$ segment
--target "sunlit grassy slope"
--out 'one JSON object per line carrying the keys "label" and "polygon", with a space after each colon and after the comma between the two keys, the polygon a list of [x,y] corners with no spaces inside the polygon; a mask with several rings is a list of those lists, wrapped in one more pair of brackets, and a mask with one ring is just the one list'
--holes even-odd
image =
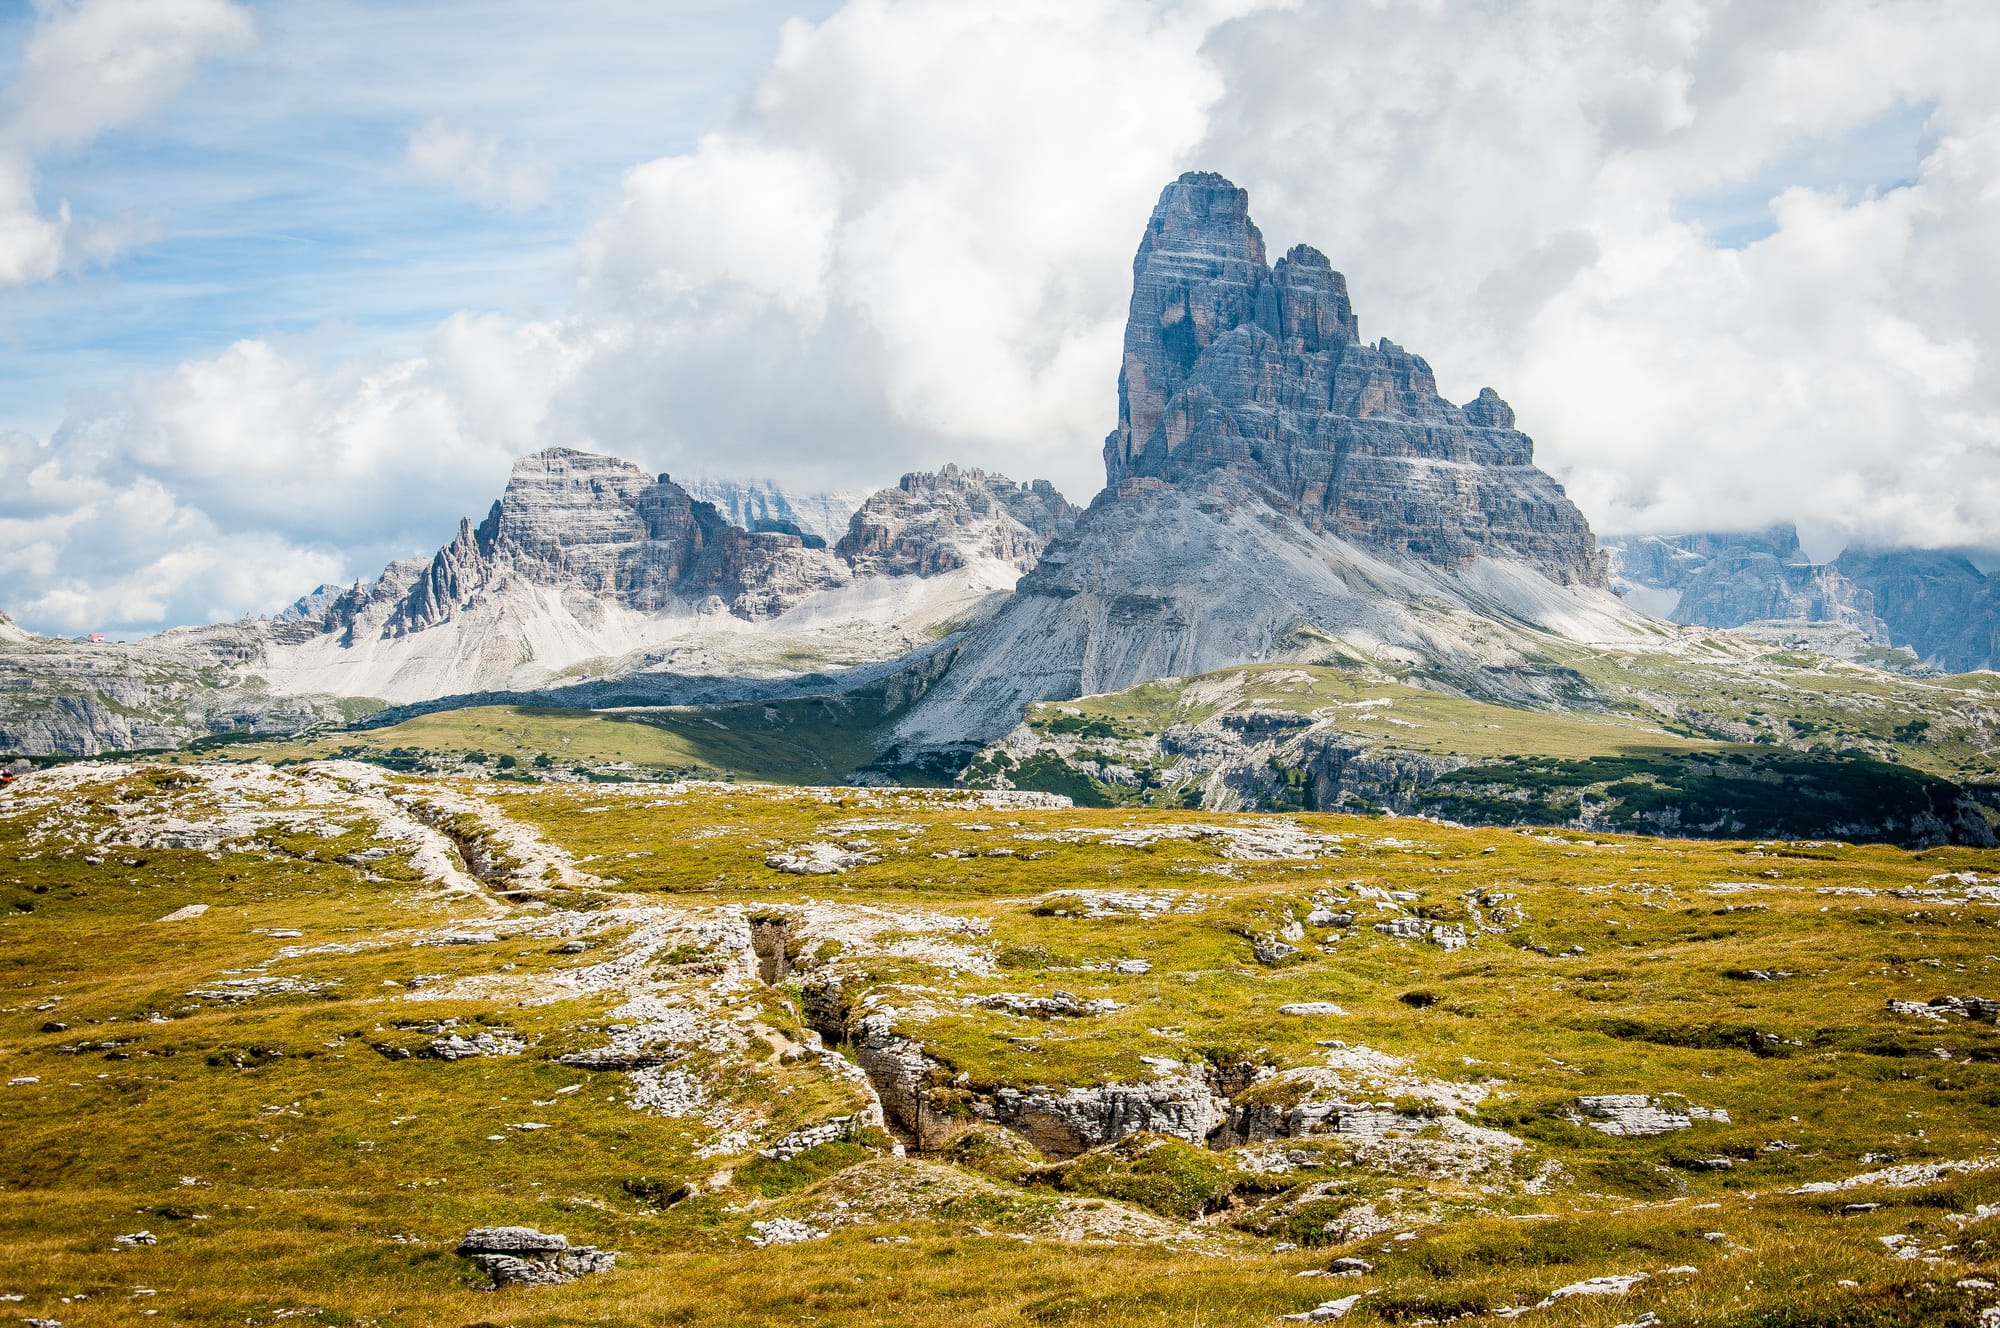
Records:
{"label": "sunlit grassy slope", "polygon": [[[1491,1322],[1590,1277],[1646,1275],[1617,1294],[1565,1296],[1522,1316],[1531,1324],[1813,1325],[1975,1323],[2000,1269],[2000,1034],[1986,1018],[1886,1004],[1996,995],[2000,857],[1987,852],[1456,829],[1421,820],[1042,808],[948,792],[645,783],[540,785],[399,776],[332,765],[74,766],[21,779],[0,801],[0,1290],[14,1314],[70,1324],[1259,1324],[1352,1294],[1346,1323]],[[1144,1133],[1090,1152],[1044,1151],[976,1119],[1003,1090],[1043,1095],[1209,1074],[1239,1110],[1340,1096],[1383,1126],[1216,1148]],[[796,1128],[866,1110],[866,1081],[813,1051],[807,1001],[829,989],[924,1057],[923,1098],[942,1134],[900,1159],[879,1129],[778,1160],[757,1155]],[[452,1248],[468,1227],[519,1222],[621,1252],[616,1270],[557,1288],[490,1291]],[[627,723],[500,714],[480,738],[487,753],[626,738]],[[1698,1115],[1668,1134],[1618,1138],[1590,1127],[1580,1096],[1632,1092]],[[819,844],[840,855],[837,873],[800,877],[768,864]],[[782,926],[788,972],[760,973],[750,927]],[[758,1249],[752,1224],[785,1216],[826,1236]],[[1064,991],[1084,1013],[1014,1014]],[[1343,1257],[1369,1265],[1358,1276],[1310,1278]],[[484,1045],[489,1053],[439,1060],[438,1045]],[[626,1062],[565,1063],[614,1046]]]}
{"label": "sunlit grassy slope", "polygon": [[242,759],[306,759],[356,757],[410,767],[474,758],[499,770],[503,759],[523,776],[550,769],[617,775],[620,766],[645,772],[811,784],[838,780],[871,761],[882,718],[881,697],[864,693],[741,705],[588,711],[520,706],[483,706],[433,712],[383,727],[351,729],[303,740],[230,744],[226,754]]}
{"label": "sunlit grassy slope", "polygon": [[1837,834],[1923,843],[1908,827],[1929,817],[1976,835],[2000,799],[2000,681],[1991,676],[1906,680],[1829,661],[1779,656],[1719,666],[1635,656],[1613,662],[1581,651],[1561,668],[1616,700],[1611,706],[1540,711],[1439,694],[1369,670],[1289,665],[1248,666],[1192,679],[1166,679],[1112,694],[1031,706],[1022,731],[979,755],[967,773],[971,783],[1047,789],[1092,803],[1391,809],[1484,824],[1569,824],[1610,829],[1672,829],[1695,834]]}
{"label": "sunlit grassy slope", "polygon": [[[1253,665],[1028,708],[1021,729],[975,756],[960,778],[974,786],[1045,790],[1091,805],[1421,812],[1469,824],[1534,825],[1706,835],[1826,835],[1918,845],[1939,839],[1986,843],[2000,819],[2000,676],[1909,678],[1807,654],[1749,651],[1739,638],[1712,648],[1619,652],[1558,642],[1526,667],[1550,692],[1545,708],[1498,704],[1453,694],[1376,663]],[[412,772],[486,768],[510,778],[682,775],[817,784],[856,776],[922,785],[950,777],[950,769],[885,766],[881,753],[896,715],[878,689],[833,697],[721,706],[585,711],[489,706],[437,712],[396,723],[290,742],[231,744],[223,754],[267,760],[360,757]]]}

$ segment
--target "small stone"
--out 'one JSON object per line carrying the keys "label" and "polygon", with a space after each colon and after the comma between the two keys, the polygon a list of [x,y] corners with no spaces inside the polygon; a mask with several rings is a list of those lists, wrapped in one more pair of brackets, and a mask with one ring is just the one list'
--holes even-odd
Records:
{"label": "small stone", "polygon": [[1310,1001],[1285,1004],[1280,1006],[1278,1012],[1285,1015],[1306,1016],[1344,1016],[1347,1012],[1335,1003],[1320,1001]]}
{"label": "small stone", "polygon": [[1268,966],[1274,966],[1298,955],[1300,951],[1297,947],[1270,935],[1253,938],[1253,955],[1258,963]]}
{"label": "small stone", "polygon": [[149,1246],[158,1245],[157,1237],[149,1231],[143,1230],[137,1232],[113,1237],[113,1244],[128,1248],[140,1246]]}
{"label": "small stone", "polygon": [[498,1226],[470,1230],[457,1248],[457,1253],[473,1262],[491,1278],[495,1288],[507,1285],[552,1285],[572,1281],[579,1276],[606,1271],[615,1265],[616,1253],[589,1246],[571,1247],[565,1236],[520,1226]]}
{"label": "small stone", "polygon": [[1345,1317],[1362,1298],[1359,1293],[1338,1299],[1323,1302],[1312,1309],[1301,1313],[1280,1316],[1281,1320],[1304,1322],[1333,1322]]}
{"label": "small stone", "polygon": [[761,1248],[769,1246],[795,1244],[826,1238],[829,1232],[793,1219],[783,1217],[750,1223],[755,1234],[747,1238],[749,1242]]}
{"label": "small stone", "polygon": [[1629,1293],[1638,1284],[1648,1279],[1648,1274],[1642,1272],[1633,1274],[1600,1276],[1565,1285],[1553,1291],[1538,1304],[1545,1308],[1561,1300],[1577,1296],[1622,1295]]}

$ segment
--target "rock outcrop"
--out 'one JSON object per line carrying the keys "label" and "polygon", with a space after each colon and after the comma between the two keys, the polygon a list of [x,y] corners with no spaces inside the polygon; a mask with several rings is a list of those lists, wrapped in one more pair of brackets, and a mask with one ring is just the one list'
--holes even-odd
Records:
{"label": "rock outcrop", "polygon": [[1228,1102],[1203,1079],[1192,1075],[1171,1075],[1148,1082],[1104,1084],[1063,1090],[998,1088],[989,1103],[983,1103],[994,1122],[1019,1132],[1044,1153],[1067,1157],[1142,1132],[1166,1135],[1200,1146],[1228,1119]]}
{"label": "rock outcrop", "polygon": [[464,1237],[456,1251],[486,1273],[495,1288],[511,1285],[540,1286],[562,1284],[584,1275],[608,1271],[615,1265],[617,1253],[590,1246],[571,1246],[565,1236],[521,1226],[498,1226],[473,1229]]}
{"label": "rock outcrop", "polygon": [[1300,244],[1268,267],[1261,233],[1249,216],[1247,194],[1216,174],[1190,172],[1164,191],[1139,246],[1120,379],[1118,424],[1105,443],[1107,481],[1113,488],[1147,477],[1184,485],[1220,468],[1254,480],[1309,529],[1446,568],[1493,556],[1523,561],[1558,583],[1604,586],[1606,574],[1588,525],[1554,480],[1533,466],[1531,440],[1514,429],[1513,411],[1488,387],[1462,409],[1440,397],[1429,364],[1388,340],[1362,343],[1344,278],[1319,251]]}
{"label": "rock outcrop", "polygon": [[1165,190],[1140,242],[1119,387],[1118,423],[1104,445],[1108,485],[1068,535],[1054,541],[995,618],[968,640],[950,668],[892,735],[890,755],[907,760],[996,738],[1019,719],[1024,703],[1112,691],[1153,678],[1193,675],[1263,658],[1387,658],[1423,668],[1451,689],[1532,704],[1557,699],[1532,665],[1538,634],[1623,641],[1649,629],[1606,590],[1605,565],[1586,522],[1553,479],[1533,466],[1531,440],[1514,429],[1512,411],[1490,390],[1462,408],[1439,397],[1427,363],[1389,343],[1362,344],[1344,280],[1317,251],[1298,246],[1270,267],[1243,192],[1215,174],[1186,174]]}
{"label": "rock outcrop", "polygon": [[1018,485],[1002,477],[948,465],[938,472],[904,475],[897,488],[876,492],[855,512],[835,552],[859,575],[932,576],[962,568],[975,558],[991,558],[1025,572],[1032,569],[1049,543],[1074,527],[1078,513],[1046,480]]}

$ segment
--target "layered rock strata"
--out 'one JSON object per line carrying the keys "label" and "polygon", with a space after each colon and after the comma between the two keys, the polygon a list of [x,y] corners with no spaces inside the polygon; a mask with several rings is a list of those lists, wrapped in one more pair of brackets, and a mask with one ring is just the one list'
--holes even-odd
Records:
{"label": "layered rock strata", "polygon": [[1561,584],[1605,585],[1605,572],[1588,525],[1556,481],[1533,466],[1531,439],[1514,429],[1514,412],[1489,387],[1462,408],[1442,398],[1427,362],[1387,340],[1363,343],[1344,278],[1318,250],[1299,244],[1268,266],[1262,235],[1248,213],[1248,194],[1217,174],[1189,173],[1165,190],[1139,245],[1119,383],[1119,422],[1105,443],[1107,482],[1114,488],[1144,477],[1185,484],[1219,468],[1254,479],[1307,528],[1449,568],[1482,556],[1519,559]]}
{"label": "layered rock strata", "polygon": [[1575,683],[1536,666],[1545,634],[1624,643],[1655,630],[1607,591],[1605,567],[1587,523],[1556,482],[1533,465],[1531,441],[1515,429],[1512,410],[1490,389],[1462,407],[1440,397],[1428,364],[1391,343],[1363,344],[1344,280],[1318,252],[1301,245],[1270,266],[1243,192],[1215,174],[1190,173],[1166,188],[1140,240],[1118,392],[1118,421],[1104,448],[1108,484],[1070,534],[1054,541],[995,618],[965,643],[950,668],[890,738],[889,756],[905,761],[995,738],[1018,720],[1024,703],[1111,691],[1154,678],[1192,675],[1265,658],[1369,659],[1422,670],[1449,689],[1531,705],[1574,700]]}

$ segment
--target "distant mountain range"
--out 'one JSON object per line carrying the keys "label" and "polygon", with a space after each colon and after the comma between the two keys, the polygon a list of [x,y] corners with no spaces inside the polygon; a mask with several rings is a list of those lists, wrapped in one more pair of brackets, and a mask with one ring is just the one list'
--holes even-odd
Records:
{"label": "distant mountain range", "polygon": [[[580,707],[698,705],[870,692],[875,760],[852,778],[963,777],[1144,801],[1158,787],[1224,805],[1373,806],[1495,819],[1551,817],[1712,833],[1816,830],[1853,837],[1992,842],[1967,775],[2000,788],[2000,692],[1899,679],[1892,670],[1987,668],[1996,657],[1994,584],[1961,558],[1896,551],[1810,564],[1792,531],[1598,541],[1492,387],[1459,405],[1442,397],[1426,360],[1386,339],[1363,341],[1344,277],[1308,245],[1269,261],[1244,191],[1212,173],[1187,173],[1164,189],[1139,242],[1103,490],[1080,512],[1051,487],[948,466],[869,495],[795,495],[767,482],[677,481],[606,456],[555,447],[520,460],[500,498],[429,557],[394,563],[372,581],[315,590],[278,617],[169,632],[129,647],[28,637],[0,619],[0,751],[85,753],[499,701]],[[1544,764],[1495,774],[1496,735]],[[1407,721],[1384,708],[1427,696],[1451,701]],[[1048,711],[1047,704],[1127,692],[1098,711]],[[1224,671],[1271,663],[1297,669],[1251,680]]]}
{"label": "distant mountain range", "polygon": [[870,498],[871,490],[847,490],[808,492],[787,488],[770,479],[741,480],[704,475],[681,483],[691,498],[710,503],[730,523],[751,530],[788,531],[832,545],[845,535],[851,516]]}
{"label": "distant mountain range", "polygon": [[371,582],[317,589],[274,618],[171,631],[129,646],[30,637],[9,625],[0,641],[0,751],[38,753],[164,746],[228,731],[289,732],[310,723],[341,721],[387,706],[490,693],[569,688],[595,700],[607,679],[633,679],[619,695],[658,702],[733,699],[799,686],[828,686],[828,675],[922,654],[954,626],[987,613],[1077,513],[1046,481],[1023,485],[973,469],[911,475],[862,501],[834,545],[767,517],[744,529],[670,480],[609,457],[556,447],[520,460],[503,494],[480,523],[463,520],[455,537],[430,558],[394,562]]}
{"label": "distant mountain range", "polygon": [[1760,531],[1607,538],[1614,587],[1635,606],[1674,622],[1749,630],[1776,640],[1798,639],[1835,653],[1852,654],[1865,645],[1900,648],[1928,667],[1950,673],[2000,669],[2000,580],[1989,576],[1960,554],[1934,550],[1850,548],[1830,563],[1813,563],[1803,552],[1794,526],[1783,523]]}

